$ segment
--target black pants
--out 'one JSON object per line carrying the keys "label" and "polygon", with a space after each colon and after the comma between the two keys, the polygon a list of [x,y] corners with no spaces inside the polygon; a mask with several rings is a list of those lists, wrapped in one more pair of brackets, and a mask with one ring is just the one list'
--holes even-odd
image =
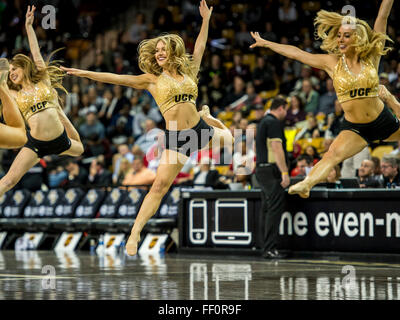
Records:
{"label": "black pants", "polygon": [[27,130],[27,143],[23,146],[30,149],[37,153],[38,157],[41,158],[47,155],[51,155],[55,154],[57,155],[67,150],[71,147],[71,141],[68,136],[65,129],[64,129],[63,133],[58,137],[50,141],[44,141],[36,139],[32,137],[29,130]]}
{"label": "black pants", "polygon": [[267,167],[257,167],[255,172],[257,180],[261,189],[261,209],[259,219],[259,225],[262,230],[260,230],[261,239],[259,239],[262,248],[264,252],[277,249],[279,230],[280,218],[285,208],[285,192],[281,185],[281,173],[275,164]]}
{"label": "black pants", "polygon": [[355,132],[363,138],[369,143],[376,141],[380,141],[381,142],[388,138],[400,128],[400,123],[396,116],[395,117],[386,105],[383,110],[377,118],[373,121],[369,123],[362,124],[352,123],[348,121],[344,118],[341,124],[341,130],[349,130]]}
{"label": "black pants", "polygon": [[209,142],[212,138],[214,134],[214,128],[206,123],[201,117],[199,121],[193,128],[184,130],[177,131],[173,131],[165,130],[165,143],[166,149],[170,149],[183,154],[190,158],[190,154],[205,147]]}

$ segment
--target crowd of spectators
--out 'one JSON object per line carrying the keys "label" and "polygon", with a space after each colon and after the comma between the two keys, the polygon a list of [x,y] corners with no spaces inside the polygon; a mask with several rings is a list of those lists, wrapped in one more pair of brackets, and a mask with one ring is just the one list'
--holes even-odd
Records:
{"label": "crowd of spectators", "polygon": [[[224,150],[216,149],[193,154],[174,181],[175,185],[195,186],[200,185],[215,188],[250,188],[258,186],[253,176],[255,160],[254,141],[258,123],[268,110],[272,98],[281,94],[287,101],[288,112],[285,123],[291,162],[290,167],[291,177],[305,177],[321,157],[340,130],[340,122],[343,118],[343,111],[336,97],[332,81],[324,71],[315,69],[266,50],[250,50],[249,45],[253,42],[249,32],[258,30],[265,39],[297,46],[311,53],[320,53],[320,41],[314,39],[313,19],[320,8],[338,12],[347,1],[318,1],[268,0],[264,2],[208,0],[214,8],[210,24],[209,39],[199,76],[198,110],[205,104],[209,105],[212,114],[222,120],[235,134],[235,153],[226,161]],[[162,150],[162,137],[165,124],[156,104],[149,92],[95,82],[87,79],[67,77],[65,84],[70,94],[60,94],[65,112],[79,132],[85,148],[83,156],[75,159],[53,156],[44,158],[24,178],[18,186],[34,190],[44,185],[49,188],[77,185],[148,185],[153,182]],[[137,47],[141,40],[158,35],[163,32],[176,32],[184,39],[188,52],[192,53],[201,22],[197,1],[158,0],[155,10],[138,12],[111,42],[98,41],[111,23],[110,15],[117,12],[115,4],[99,1],[64,1],[53,1],[59,12],[68,13],[57,15],[57,29],[43,31],[38,22],[36,30],[43,54],[47,55],[55,49],[68,46],[68,39],[80,37],[92,42],[95,53],[88,70],[121,74],[141,74],[137,64]],[[371,152],[379,145],[372,145],[357,159],[351,159],[333,170],[328,182],[340,187],[340,177],[357,177],[361,187],[390,187],[400,186],[398,148],[393,145],[392,155],[372,157]],[[27,40],[23,28],[26,6],[24,1],[12,4],[0,0],[0,56],[10,58],[18,52],[28,52]],[[382,59],[379,69],[380,80],[396,97],[400,99],[400,31],[393,27],[400,13],[399,3],[395,3],[389,21],[388,34],[394,41],[393,50]],[[373,23],[380,1],[368,1],[357,7],[357,16]],[[3,149],[1,162],[3,174],[7,171],[17,151]],[[73,62],[64,56],[65,64]]]}

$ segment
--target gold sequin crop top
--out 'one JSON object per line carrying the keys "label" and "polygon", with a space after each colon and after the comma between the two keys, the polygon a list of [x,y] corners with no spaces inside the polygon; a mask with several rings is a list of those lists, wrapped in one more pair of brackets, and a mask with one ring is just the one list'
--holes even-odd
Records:
{"label": "gold sequin crop top", "polygon": [[161,114],[163,114],[171,108],[177,104],[182,103],[191,103],[195,105],[198,93],[198,88],[196,84],[189,76],[185,75],[183,80],[179,81],[164,73],[162,73],[158,78],[156,84],[156,89],[153,96],[156,102],[160,109]]}
{"label": "gold sequin crop top", "polygon": [[379,79],[377,71],[372,62],[364,60],[361,63],[361,71],[356,75],[349,70],[343,55],[335,67],[333,75],[333,83],[339,102],[342,103],[354,99],[370,97],[377,97],[379,89]]}
{"label": "gold sequin crop top", "polygon": [[41,82],[34,84],[34,93],[30,92],[26,92],[22,90],[18,91],[16,97],[16,101],[21,112],[24,118],[28,120],[32,115],[49,108],[58,108],[57,94],[54,89]]}

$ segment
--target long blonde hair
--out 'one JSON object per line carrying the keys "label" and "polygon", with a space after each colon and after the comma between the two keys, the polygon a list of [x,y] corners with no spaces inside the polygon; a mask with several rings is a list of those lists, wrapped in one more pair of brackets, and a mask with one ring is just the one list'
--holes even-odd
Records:
{"label": "long blonde hair", "polygon": [[326,51],[329,53],[339,56],[341,55],[337,43],[337,36],[339,29],[342,25],[355,25],[355,40],[353,45],[358,56],[362,59],[366,59],[386,54],[393,48],[385,47],[385,41],[388,40],[394,42],[385,34],[380,32],[376,32],[363,20],[349,16],[343,16],[335,12],[329,12],[321,9],[317,14],[317,16],[314,21],[314,24],[316,28],[316,37],[322,40],[321,49]]}
{"label": "long blonde hair", "polygon": [[163,41],[165,43],[169,58],[168,62],[170,67],[182,75],[186,74],[188,76],[197,83],[198,82],[197,75],[197,71],[194,64],[192,55],[186,53],[184,42],[182,38],[175,34],[163,34],[158,37],[141,41],[138,48],[139,57],[138,62],[139,67],[143,72],[153,74],[158,76],[164,71],[158,64],[155,57],[156,50],[156,46],[159,41]]}
{"label": "long blonde hair", "polygon": [[[68,94],[68,92],[62,84],[63,79],[66,74],[64,71],[59,68],[59,63],[62,61],[56,60],[50,61],[53,55],[63,48],[55,50],[51,53],[45,62],[45,68],[39,70],[31,58],[23,54],[18,54],[13,57],[8,63],[14,66],[22,68],[25,79],[35,84],[45,79],[48,75],[51,83],[51,87],[55,89],[60,89]],[[18,91],[22,89],[22,85],[15,85],[8,77],[7,83],[10,89]]]}

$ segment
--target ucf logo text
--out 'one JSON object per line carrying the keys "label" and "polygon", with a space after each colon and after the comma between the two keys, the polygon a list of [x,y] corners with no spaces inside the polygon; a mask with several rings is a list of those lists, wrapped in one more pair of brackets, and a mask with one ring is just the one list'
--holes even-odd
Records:
{"label": "ucf logo text", "polygon": [[183,102],[192,100],[194,97],[193,95],[189,94],[190,95],[186,94],[179,94],[181,95],[176,95],[175,98],[175,102]]}
{"label": "ucf logo text", "polygon": [[350,91],[350,97],[353,98],[357,96],[361,97],[364,96],[368,96],[371,90],[371,88],[358,88],[360,89],[355,89]]}
{"label": "ucf logo text", "polygon": [[40,102],[35,105],[34,104],[31,108],[31,111],[34,112],[38,111],[46,107],[47,101],[43,101],[45,102]]}

